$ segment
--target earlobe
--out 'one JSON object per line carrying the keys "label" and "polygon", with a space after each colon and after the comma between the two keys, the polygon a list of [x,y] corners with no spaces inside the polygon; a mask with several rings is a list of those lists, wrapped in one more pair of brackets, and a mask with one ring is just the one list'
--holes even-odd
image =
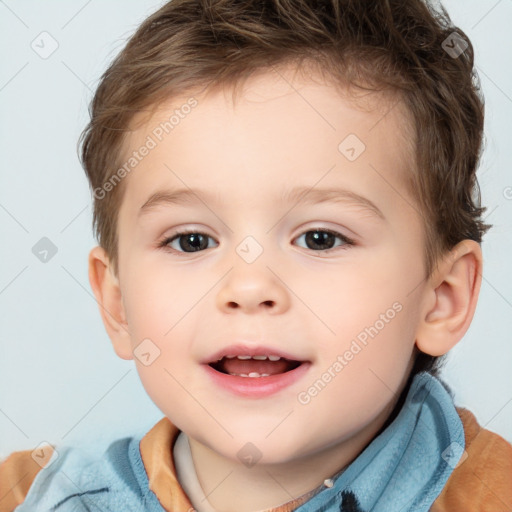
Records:
{"label": "earlobe", "polygon": [[475,311],[481,284],[483,262],[481,249],[479,244],[472,240],[463,240],[452,249],[442,260],[429,280],[426,292],[426,304],[416,336],[416,346],[423,352],[433,356],[439,356],[445,354],[458,343],[469,327]]}
{"label": "earlobe", "polygon": [[88,263],[89,267],[89,279],[93,292],[98,303],[101,316],[106,329],[117,355],[123,359],[133,359],[133,354],[131,348],[131,341],[129,332],[118,278],[113,273],[108,256],[102,247],[98,246],[90,250]]}

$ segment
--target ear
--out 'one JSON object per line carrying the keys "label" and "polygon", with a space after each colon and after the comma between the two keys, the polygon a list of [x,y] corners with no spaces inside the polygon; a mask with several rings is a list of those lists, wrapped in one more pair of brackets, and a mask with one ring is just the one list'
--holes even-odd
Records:
{"label": "ear", "polygon": [[131,340],[127,322],[118,278],[114,274],[106,251],[102,247],[98,246],[92,249],[89,254],[89,280],[99,306],[101,316],[116,353],[122,359],[133,359],[133,354],[131,346]]}
{"label": "ear", "polygon": [[416,338],[416,345],[419,350],[433,356],[439,356],[445,354],[458,343],[469,327],[474,315],[481,284],[483,262],[481,249],[479,244],[472,240],[463,240],[444,256],[430,277],[426,287],[425,304]]}

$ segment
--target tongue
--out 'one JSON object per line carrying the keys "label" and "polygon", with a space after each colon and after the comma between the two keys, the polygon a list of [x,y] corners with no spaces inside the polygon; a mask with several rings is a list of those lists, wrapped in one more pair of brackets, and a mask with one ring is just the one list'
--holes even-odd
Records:
{"label": "tongue", "polygon": [[225,358],[220,362],[219,369],[222,371],[227,373],[244,374],[248,374],[252,372],[256,372],[262,374],[266,374],[273,375],[286,372],[296,367],[299,363],[281,359],[277,361],[263,360],[256,360],[252,359],[246,360],[242,360],[235,358],[229,359]]}

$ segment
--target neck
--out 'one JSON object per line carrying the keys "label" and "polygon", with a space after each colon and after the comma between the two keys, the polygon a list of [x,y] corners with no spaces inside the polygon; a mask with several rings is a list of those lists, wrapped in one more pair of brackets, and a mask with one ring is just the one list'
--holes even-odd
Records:
{"label": "neck", "polygon": [[328,446],[321,450],[291,461],[268,464],[259,462],[248,468],[237,459],[227,458],[194,439],[189,438],[190,449],[197,477],[205,495],[213,508],[219,512],[253,512],[276,507],[310,493],[315,494],[316,489],[323,486],[325,480],[331,478],[351,463],[371,441],[384,425],[389,416],[394,404],[389,404],[376,419],[355,434],[333,445]]}

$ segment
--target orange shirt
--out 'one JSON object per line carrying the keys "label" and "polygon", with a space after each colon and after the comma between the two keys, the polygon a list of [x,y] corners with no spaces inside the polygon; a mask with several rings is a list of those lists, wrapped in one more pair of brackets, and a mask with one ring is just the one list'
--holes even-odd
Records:
{"label": "orange shirt", "polygon": [[[443,490],[432,506],[431,512],[512,512],[512,445],[500,436],[481,427],[472,413],[464,408],[456,408],[464,428],[467,457],[455,468]],[[164,416],[140,441],[140,451],[149,482],[149,487],[155,494],[164,509],[170,512],[193,510],[192,504],[177,479],[172,449],[179,433],[178,429]],[[24,500],[36,475],[43,468],[31,456],[31,449],[13,453],[0,464],[0,512],[11,512]],[[292,512],[308,498],[305,496],[272,509],[271,512]],[[51,448],[49,453],[45,453],[46,460],[50,460]]]}

